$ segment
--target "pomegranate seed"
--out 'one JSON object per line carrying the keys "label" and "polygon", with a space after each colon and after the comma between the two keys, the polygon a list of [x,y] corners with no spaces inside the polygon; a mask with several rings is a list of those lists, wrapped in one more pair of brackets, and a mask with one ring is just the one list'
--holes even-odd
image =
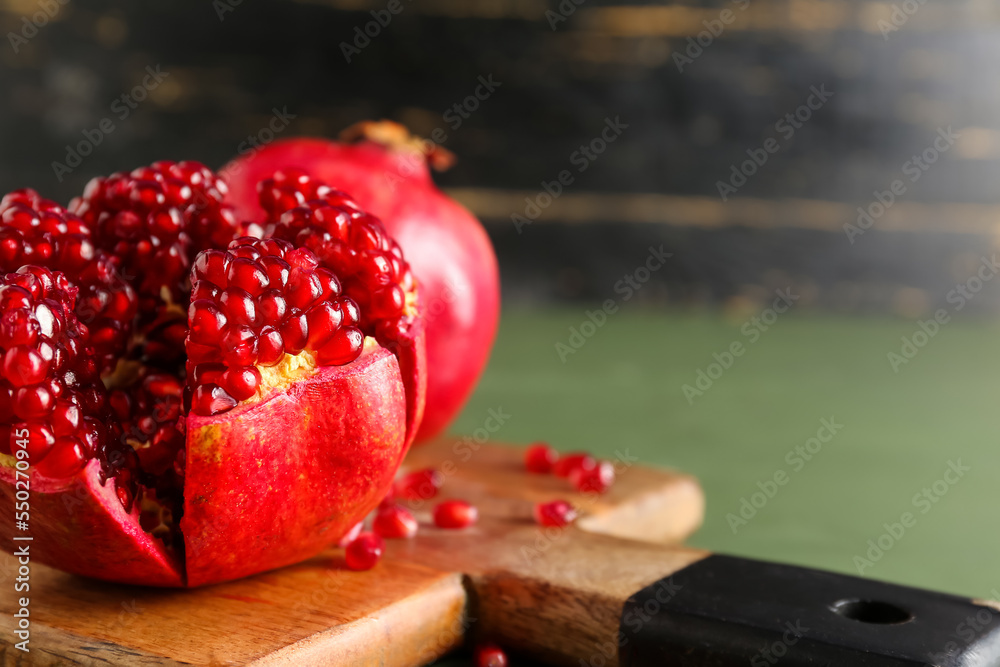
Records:
{"label": "pomegranate seed", "polygon": [[596,467],[597,463],[595,459],[589,454],[581,452],[576,452],[561,456],[553,466],[553,472],[556,476],[564,478],[569,477],[573,470],[578,468],[589,469]]}
{"label": "pomegranate seed", "polygon": [[435,469],[428,468],[406,474],[396,481],[394,487],[395,495],[405,500],[426,500],[436,497],[444,481],[444,476]]}
{"label": "pomegranate seed", "polygon": [[46,477],[55,478],[67,478],[73,476],[83,469],[87,462],[86,450],[82,442],[74,436],[65,436],[57,439],[54,445],[47,455],[37,466],[38,472]]}
{"label": "pomegranate seed", "polygon": [[607,461],[601,461],[591,468],[583,467],[577,467],[570,472],[570,479],[577,491],[601,493],[605,492],[615,481],[614,465]]}
{"label": "pomegranate seed", "polygon": [[37,384],[43,381],[49,372],[49,362],[34,348],[24,345],[19,345],[8,349],[3,359],[3,368],[4,376],[14,387],[20,387]]}
{"label": "pomegranate seed", "polygon": [[494,644],[485,644],[475,648],[475,667],[508,667],[508,658],[504,651]]}
{"label": "pomegranate seed", "polygon": [[537,503],[534,507],[533,515],[537,523],[543,526],[552,527],[562,527],[570,524],[576,519],[577,513],[571,504],[563,500],[557,500],[552,502],[542,503]]}
{"label": "pomegranate seed", "polygon": [[551,473],[554,465],[559,459],[558,453],[546,443],[540,442],[529,446],[525,453],[525,463],[526,469],[530,472],[538,474],[546,474]]}
{"label": "pomegranate seed", "polygon": [[476,507],[465,501],[459,500],[448,500],[438,504],[434,509],[433,516],[435,525],[441,528],[452,529],[462,529],[475,524],[478,518],[478,511]]}
{"label": "pomegranate seed", "polygon": [[345,556],[347,567],[352,570],[361,571],[372,569],[382,557],[384,550],[384,542],[381,537],[373,533],[362,533],[346,546]]}
{"label": "pomegranate seed", "polygon": [[256,393],[261,381],[261,373],[254,367],[244,367],[242,368],[231,368],[224,373],[222,377],[223,385],[228,394],[238,401],[242,401],[248,399]]}
{"label": "pomegranate seed", "polygon": [[317,358],[318,362],[324,365],[343,365],[358,358],[363,348],[364,336],[359,329],[352,327],[338,329],[333,335],[318,351]]}
{"label": "pomegranate seed", "polygon": [[393,505],[379,509],[373,522],[373,531],[380,536],[387,539],[402,538],[411,538],[417,533],[418,523],[411,513],[406,509],[397,505]]}
{"label": "pomegranate seed", "polygon": [[238,401],[227,393],[222,387],[212,384],[204,384],[195,388],[192,399],[192,411],[201,415],[212,415],[227,411],[237,405]]}

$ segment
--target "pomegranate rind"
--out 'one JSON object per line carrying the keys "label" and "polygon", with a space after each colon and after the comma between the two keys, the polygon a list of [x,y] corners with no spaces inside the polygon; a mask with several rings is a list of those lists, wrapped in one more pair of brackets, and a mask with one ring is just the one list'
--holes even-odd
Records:
{"label": "pomegranate rind", "polygon": [[367,347],[359,359],[343,367],[320,367],[315,374],[258,403],[242,405],[217,416],[189,415],[185,476],[185,510],[180,526],[184,537],[188,586],[198,586],[239,578],[302,561],[335,544],[377,505],[388,489],[407,449],[407,392],[396,356],[383,347]]}
{"label": "pomegranate rind", "polygon": [[[15,511],[17,487],[16,470],[7,466],[0,467],[0,496],[3,506],[12,511],[0,513],[0,544],[5,551],[16,554],[18,549],[27,546],[31,563],[41,563],[75,574],[113,582],[163,587],[184,586],[184,575],[178,559],[164,547],[162,542],[143,531],[139,521],[139,510],[135,507],[127,514],[116,494],[113,481],[102,485],[99,480],[100,462],[92,460],[76,477],[63,480],[52,480],[30,472],[28,530],[15,529]],[[32,537],[30,541],[14,541],[15,536]]]}
{"label": "pomegranate rind", "polygon": [[491,241],[479,221],[469,211],[442,193],[433,183],[424,153],[407,146],[387,146],[370,139],[348,144],[317,138],[295,138],[275,141],[249,155],[235,159],[220,171],[230,187],[226,202],[234,206],[238,219],[263,221],[265,214],[258,201],[256,183],[283,168],[299,168],[314,178],[351,195],[363,209],[377,216],[401,247],[417,279],[423,302],[423,315],[426,325],[428,373],[426,407],[415,443],[426,441],[443,432],[463,407],[485,367],[497,331],[500,308],[499,269]]}

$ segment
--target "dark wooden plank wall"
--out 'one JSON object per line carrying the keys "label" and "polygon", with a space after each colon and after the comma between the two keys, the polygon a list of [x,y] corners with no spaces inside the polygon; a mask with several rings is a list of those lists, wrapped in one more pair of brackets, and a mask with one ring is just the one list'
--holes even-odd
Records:
{"label": "dark wooden plank wall", "polygon": [[[648,246],[664,243],[675,255],[640,296],[650,302],[752,299],[790,281],[820,306],[916,315],[937,304],[992,246],[1000,211],[995,193],[1000,152],[999,6],[986,0],[896,0],[898,30],[881,31],[892,20],[893,2],[782,0],[668,3],[563,0],[565,20],[556,20],[559,0],[398,0],[402,9],[348,64],[342,48],[389,0],[318,0],[314,2],[132,2],[109,0],[5,0],[0,6],[0,188],[33,185],[55,199],[68,199],[93,175],[162,158],[197,158],[217,167],[268,124],[276,107],[296,116],[281,134],[328,134],[364,117],[395,117],[425,134],[444,127],[447,147],[462,156],[458,167],[439,179],[484,216],[500,252],[508,297],[535,300],[595,298],[611,294],[616,279],[642,262]],[[961,136],[868,233],[849,244],[842,227],[901,175],[906,161],[932,144],[938,129],[951,126]],[[518,234],[509,217],[566,168],[574,173],[565,195]],[[780,148],[723,204],[716,184],[771,136]],[[66,146],[81,142],[105,117],[116,126],[71,173],[56,176],[52,162],[66,162]],[[610,117],[629,126],[583,173],[573,153],[598,135]],[[814,85],[834,93],[789,139],[774,125],[806,101]],[[492,76],[501,85],[457,126],[447,110],[474,92],[479,78]],[[114,101],[157,67],[170,74],[134,110]],[[698,56],[687,41],[731,15],[732,19]],[[33,35],[26,23],[59,6],[59,12]],[[1000,300],[986,295],[972,305],[993,308]],[[676,55],[697,55],[679,71]]]}

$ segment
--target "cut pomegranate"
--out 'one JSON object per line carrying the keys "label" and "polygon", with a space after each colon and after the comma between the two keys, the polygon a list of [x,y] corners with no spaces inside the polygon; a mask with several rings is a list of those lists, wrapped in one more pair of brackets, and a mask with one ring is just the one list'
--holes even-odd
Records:
{"label": "cut pomegranate", "polygon": [[476,647],[475,651],[475,667],[508,667],[508,657],[502,649],[494,644],[487,644]]}
{"label": "cut pomegranate", "polygon": [[607,461],[600,461],[593,467],[575,467],[570,474],[570,481],[578,491],[585,492],[604,493],[615,481],[614,465]]}
{"label": "cut pomegranate", "polygon": [[372,569],[382,557],[384,550],[384,541],[380,536],[373,533],[362,533],[348,544],[345,551],[345,558],[347,567],[352,570],[361,571]]}
{"label": "cut pomegranate", "polygon": [[[282,238],[235,238],[236,223],[223,201],[225,184],[201,164],[165,162],[92,182],[69,213],[27,189],[5,196],[0,208],[0,454],[0,500],[14,503],[16,473],[26,465],[32,475],[32,560],[82,575],[145,586],[198,586],[254,574],[310,558],[348,534],[382,500],[417,429],[424,402],[423,331],[413,281],[398,273],[408,299],[394,323],[392,349],[376,340],[378,325],[346,291],[332,261],[324,262],[308,248]],[[341,258],[359,257],[378,246],[393,257],[392,269],[406,267],[401,253],[376,220],[357,210],[356,234],[342,241]],[[348,272],[352,293],[371,308],[378,287],[364,268]],[[13,551],[13,513],[0,517],[0,546]]]}
{"label": "cut pomegranate", "polygon": [[435,469],[428,468],[404,474],[394,485],[394,494],[400,498],[412,501],[427,500],[435,497],[443,484],[444,476]]}
{"label": "cut pomegranate", "polygon": [[525,453],[525,467],[530,472],[538,474],[547,474],[552,472],[553,467],[559,459],[558,452],[544,442],[539,442],[528,447]]}
{"label": "cut pomegranate", "polygon": [[554,465],[552,471],[557,477],[568,478],[574,470],[579,469],[589,470],[596,467],[597,461],[591,455],[584,452],[576,452],[562,455]]}
{"label": "cut pomegranate", "polygon": [[[230,200],[244,220],[261,220],[264,210],[298,205],[298,199],[284,188],[266,189],[258,199],[257,184],[284,169],[294,182],[305,174],[351,194],[364,209],[376,214],[403,249],[420,286],[427,317],[427,340],[429,364],[427,411],[418,438],[424,441],[443,431],[460,411],[486,364],[499,320],[500,286],[496,256],[484,228],[470,212],[438,190],[433,182],[427,163],[443,169],[451,162],[450,154],[433,143],[410,136],[405,128],[389,121],[361,123],[344,131],[341,143],[308,137],[276,141],[231,162],[222,172],[230,178]],[[304,198],[316,196],[311,191]]]}
{"label": "cut pomegranate", "polygon": [[410,538],[416,535],[418,528],[418,523],[411,513],[406,509],[397,505],[392,505],[385,507],[380,507],[373,522],[373,531],[382,537],[388,539]]}
{"label": "cut pomegranate", "polygon": [[533,514],[536,522],[543,526],[552,527],[563,527],[575,521],[577,513],[571,504],[563,500],[557,500],[551,502],[535,504]]}
{"label": "cut pomegranate", "polygon": [[438,504],[434,509],[433,516],[435,525],[441,528],[452,529],[461,529],[474,525],[478,519],[478,511],[476,507],[463,500],[447,500]]}

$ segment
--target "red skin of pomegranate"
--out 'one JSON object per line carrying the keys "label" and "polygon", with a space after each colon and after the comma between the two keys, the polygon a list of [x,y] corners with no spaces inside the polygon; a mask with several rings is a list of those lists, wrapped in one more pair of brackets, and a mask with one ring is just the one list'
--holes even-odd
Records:
{"label": "red skin of pomegranate", "polygon": [[[318,368],[316,374],[255,404],[242,404],[231,411],[212,416],[189,415],[185,483],[185,513],[180,523],[187,553],[183,564],[140,527],[138,506],[127,515],[110,482],[102,487],[98,477],[99,462],[94,460],[73,479],[54,481],[32,474],[30,531],[15,531],[13,511],[0,515],[0,545],[9,552],[29,543],[32,560],[77,574],[116,582],[168,587],[204,585],[238,578],[302,561],[333,545],[375,507],[389,489],[407,448],[407,389],[396,357],[384,348],[365,349],[360,358],[346,366]],[[15,471],[0,465],[0,496],[7,507],[15,506]],[[32,535],[31,543],[11,541],[18,534]]]}
{"label": "red skin of pomegranate", "polygon": [[240,220],[263,221],[264,212],[259,205],[256,184],[279,169],[295,167],[351,195],[366,210],[378,216],[402,248],[418,280],[427,332],[427,403],[416,441],[424,441],[442,432],[462,408],[486,365],[499,319],[500,294],[497,261],[491,243],[479,221],[461,205],[445,196],[433,183],[425,156],[410,144],[385,145],[369,140],[346,144],[318,138],[299,138],[276,141],[232,162],[221,170],[231,189],[227,202],[233,205]]}

